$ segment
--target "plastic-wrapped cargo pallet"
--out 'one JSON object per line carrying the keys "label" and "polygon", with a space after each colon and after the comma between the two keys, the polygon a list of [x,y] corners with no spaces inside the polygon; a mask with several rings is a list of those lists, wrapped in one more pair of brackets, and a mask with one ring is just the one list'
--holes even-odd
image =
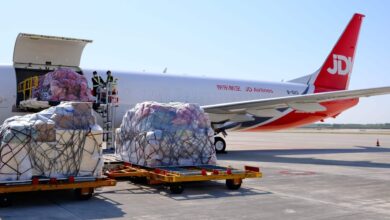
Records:
{"label": "plastic-wrapped cargo pallet", "polygon": [[101,177],[103,164],[102,155],[102,129],[96,124],[96,120],[92,114],[92,107],[90,103],[72,102],[66,102],[40,112],[23,116],[17,116],[7,119],[0,128],[0,181],[30,180],[33,176],[62,178],[72,176],[86,176]]}
{"label": "plastic-wrapped cargo pallet", "polygon": [[60,68],[56,70],[48,73],[39,77],[39,82],[37,88],[33,89],[33,98],[43,101],[79,101],[86,102],[93,101],[94,99],[88,86],[87,79],[82,75],[69,68]]}
{"label": "plastic-wrapped cargo pallet", "polygon": [[138,104],[127,112],[123,118],[121,126],[116,131],[116,145],[117,153],[121,156],[122,160],[136,164],[150,167],[180,165],[180,166],[206,164],[216,164],[216,154],[213,142],[214,133],[210,125],[210,121],[207,114],[196,104],[178,103],[171,103],[165,104],[154,102],[146,102]]}

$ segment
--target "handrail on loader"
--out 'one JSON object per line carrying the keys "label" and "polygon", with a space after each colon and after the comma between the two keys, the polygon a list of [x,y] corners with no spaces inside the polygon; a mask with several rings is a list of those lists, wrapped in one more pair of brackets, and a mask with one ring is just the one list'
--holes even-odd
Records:
{"label": "handrail on loader", "polygon": [[34,77],[30,77],[24,80],[18,84],[18,93],[22,93],[23,95],[23,100],[26,100],[31,98],[32,96],[32,90],[38,87],[38,83],[39,79],[38,76],[32,76]]}

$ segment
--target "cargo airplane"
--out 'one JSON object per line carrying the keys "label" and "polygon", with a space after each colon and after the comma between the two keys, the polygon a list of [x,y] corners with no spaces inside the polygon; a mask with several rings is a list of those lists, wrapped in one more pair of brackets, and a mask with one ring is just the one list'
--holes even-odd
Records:
{"label": "cargo airplane", "polygon": [[[145,101],[198,103],[209,114],[215,134],[215,145],[218,152],[225,151],[226,143],[219,134],[228,131],[271,131],[296,127],[320,121],[330,117],[335,117],[344,111],[356,105],[361,97],[366,97],[390,93],[390,87],[386,87],[351,90],[347,90],[353,66],[359,32],[364,15],[355,13],[349,23],[321,67],[314,73],[285,82],[270,82],[182,76],[159,73],[131,72],[113,72],[114,77],[118,79],[119,106],[116,110],[115,122],[118,127],[125,112],[136,104]],[[25,111],[19,107],[19,103],[31,93],[30,87],[35,85],[26,85],[21,89],[21,83],[32,77],[41,75],[60,67],[70,67],[91,79],[94,70],[79,68],[81,55],[86,44],[93,41],[88,40],[28,34],[19,34],[15,44],[13,60],[13,65],[0,66],[0,73],[2,80],[0,80],[0,122],[13,115],[20,114]],[[102,70],[96,70],[100,73],[106,73]]]}

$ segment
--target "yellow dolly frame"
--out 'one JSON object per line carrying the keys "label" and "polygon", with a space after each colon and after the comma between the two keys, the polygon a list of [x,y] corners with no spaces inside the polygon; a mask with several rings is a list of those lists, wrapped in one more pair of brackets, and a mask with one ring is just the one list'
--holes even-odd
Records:
{"label": "yellow dolly frame", "polygon": [[12,203],[9,197],[9,194],[14,193],[28,192],[39,191],[46,191],[61,190],[74,189],[75,195],[77,199],[86,200],[92,197],[95,188],[106,186],[116,186],[116,181],[112,179],[107,178],[81,177],[72,177],[72,176],[68,178],[38,178],[34,177],[32,180],[22,181],[10,181],[0,182],[0,206],[8,206]]}
{"label": "yellow dolly frame", "polygon": [[148,184],[167,184],[172,194],[179,194],[183,192],[183,182],[193,182],[217,180],[226,180],[226,185],[228,189],[236,190],[240,188],[243,179],[248,178],[261,178],[262,174],[258,167],[245,166],[245,170],[235,169],[230,167],[226,167],[213,165],[185,166],[174,166],[158,167],[154,168],[135,165],[123,162],[117,162],[111,163],[109,162],[105,164],[105,175],[113,179],[120,178],[146,178]]}

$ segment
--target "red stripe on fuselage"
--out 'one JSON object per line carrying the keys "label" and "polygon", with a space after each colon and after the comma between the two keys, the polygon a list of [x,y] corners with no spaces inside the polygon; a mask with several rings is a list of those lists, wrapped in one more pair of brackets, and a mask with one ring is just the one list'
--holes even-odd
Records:
{"label": "red stripe on fuselage", "polygon": [[284,116],[278,119],[267,124],[262,125],[257,127],[246,130],[244,131],[272,131],[302,126],[308,124],[314,123],[326,118],[335,116],[348,109],[354,106],[360,101],[357,97],[356,99],[352,99],[324,102],[320,104],[327,108],[327,110],[323,112],[309,113],[300,113],[295,111],[291,112]]}

